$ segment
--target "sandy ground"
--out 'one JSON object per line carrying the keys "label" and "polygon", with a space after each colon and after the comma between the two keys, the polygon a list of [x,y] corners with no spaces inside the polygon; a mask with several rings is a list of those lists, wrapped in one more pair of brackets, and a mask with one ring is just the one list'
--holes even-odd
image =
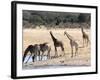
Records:
{"label": "sandy ground", "polygon": [[[54,57],[55,53],[53,42],[50,35],[49,31],[52,31],[54,36],[59,40],[63,42],[65,51],[65,56],[61,56],[63,55],[63,53],[59,47],[58,49],[58,53],[59,57],[46,60],[41,61],[29,62],[27,64],[23,64],[23,69],[41,68],[48,67],[46,68],[50,67],[54,66],[53,67],[57,66],[55,67],[64,66],[90,66],[91,64],[90,65],[91,61],[90,63],[91,59],[91,55],[90,52],[91,54],[90,43],[88,47],[84,47],[83,49],[82,45],[83,46],[82,38],[82,34],[80,29],[69,29],[65,28],[67,29],[55,29],[57,30],[53,29],[52,30],[40,29],[24,29],[23,32],[23,55],[24,53],[24,52],[28,45],[33,44],[31,45],[43,43],[46,42],[48,42],[48,45],[52,46],[51,47],[51,51],[50,53],[52,57],[53,55]],[[64,31],[66,31],[75,39],[79,46],[78,54],[72,58],[71,57],[71,49],[69,41],[70,40],[66,37],[68,36],[64,36]],[[90,30],[85,30],[85,31],[89,36],[90,39]]]}

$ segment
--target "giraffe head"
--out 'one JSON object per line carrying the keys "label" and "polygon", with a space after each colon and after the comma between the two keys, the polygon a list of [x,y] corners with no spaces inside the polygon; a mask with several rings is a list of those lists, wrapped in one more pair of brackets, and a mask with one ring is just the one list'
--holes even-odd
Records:
{"label": "giraffe head", "polygon": [[50,31],[50,34],[52,34],[52,31]]}
{"label": "giraffe head", "polygon": [[64,34],[65,36],[67,32],[65,30]]}

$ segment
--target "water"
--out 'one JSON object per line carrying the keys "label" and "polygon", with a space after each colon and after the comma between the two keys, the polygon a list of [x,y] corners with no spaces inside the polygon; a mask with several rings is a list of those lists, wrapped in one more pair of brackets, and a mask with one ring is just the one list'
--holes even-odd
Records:
{"label": "water", "polygon": [[[24,62],[28,61],[27,60],[29,61],[27,62],[32,62],[32,55],[29,60],[28,60],[29,56],[31,56],[29,55],[27,56],[26,57]],[[43,56],[42,58],[42,62],[43,61],[47,60],[47,56]],[[33,60],[35,61],[39,61],[39,56],[38,56]],[[40,58],[41,60],[41,55]]]}

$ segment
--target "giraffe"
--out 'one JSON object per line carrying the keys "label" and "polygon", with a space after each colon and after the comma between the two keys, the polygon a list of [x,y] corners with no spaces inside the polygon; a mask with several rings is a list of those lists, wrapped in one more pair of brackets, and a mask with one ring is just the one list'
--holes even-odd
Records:
{"label": "giraffe", "polygon": [[[39,56],[39,61],[42,60],[43,55],[46,50],[47,52],[47,58],[50,59],[50,55],[51,47],[47,45],[46,41],[45,43],[32,45],[29,45],[25,50],[23,58],[23,62],[24,62],[26,55],[27,57],[28,52],[30,52],[31,53],[27,61],[26,60],[26,64],[31,57],[32,55],[32,59],[34,63],[34,59],[38,56]],[[42,52],[42,55],[40,55],[40,52]],[[40,56],[41,56],[41,57],[40,58]]]}
{"label": "giraffe", "polygon": [[42,51],[41,60],[42,60],[44,53],[45,52],[47,51],[47,59],[50,59],[50,56],[51,46],[46,45],[48,44],[46,41],[45,43],[39,44],[40,48],[41,53]]}
{"label": "giraffe", "polygon": [[82,36],[83,40],[83,48],[85,43],[87,47],[88,46],[89,38],[88,36],[83,29],[83,27],[81,27]]}
{"label": "giraffe", "polygon": [[59,42],[53,35],[51,30],[50,33],[50,34],[54,44],[55,50],[55,57],[58,57],[57,48],[58,47],[60,47],[64,54],[65,56],[63,44],[60,40]]}
{"label": "giraffe", "polygon": [[[27,55],[29,51],[31,53],[28,59],[25,63],[27,63],[31,56],[32,56],[33,63],[35,58],[37,55],[40,55],[40,48],[38,44],[33,44],[35,45],[29,45],[25,50],[23,57],[23,62],[24,62],[26,55],[27,57]],[[40,61],[40,58],[39,59]]]}
{"label": "giraffe", "polygon": [[71,52],[71,57],[73,57],[73,47],[75,47],[75,57],[78,52],[78,43],[74,40],[72,36],[70,36],[65,30],[64,35],[66,35],[69,40],[70,40]]}

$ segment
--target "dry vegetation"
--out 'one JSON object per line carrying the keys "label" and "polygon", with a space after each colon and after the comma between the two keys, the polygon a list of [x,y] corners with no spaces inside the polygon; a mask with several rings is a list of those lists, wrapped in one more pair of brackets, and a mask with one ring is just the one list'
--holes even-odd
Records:
{"label": "dry vegetation", "polygon": [[[23,64],[23,68],[25,68],[26,70],[26,68],[30,69],[33,68],[37,68],[53,66],[89,66],[91,62],[90,63],[91,59],[90,61],[91,56],[90,51],[91,51],[90,48],[90,43],[88,47],[86,47],[82,48],[82,34],[80,28],[71,29],[65,28],[67,29],[53,29],[49,30],[43,29],[24,29],[23,32],[23,54],[28,45],[32,44],[32,45],[41,43],[48,42],[48,45],[51,45],[51,53],[50,51],[51,56],[54,56],[55,52],[53,42],[49,33],[49,31],[52,31],[54,36],[59,40],[61,40],[63,42],[65,51],[65,56],[60,56],[63,55],[63,54],[60,48],[58,49],[58,53],[59,57],[58,58],[48,59],[50,60],[40,61],[30,62],[26,64]],[[71,50],[68,38],[65,36],[64,35],[64,31],[66,31],[76,40],[79,45],[80,48],[79,48],[77,56],[74,56],[72,59],[71,56]],[[89,36],[90,39],[90,29],[85,29],[85,31]]]}

